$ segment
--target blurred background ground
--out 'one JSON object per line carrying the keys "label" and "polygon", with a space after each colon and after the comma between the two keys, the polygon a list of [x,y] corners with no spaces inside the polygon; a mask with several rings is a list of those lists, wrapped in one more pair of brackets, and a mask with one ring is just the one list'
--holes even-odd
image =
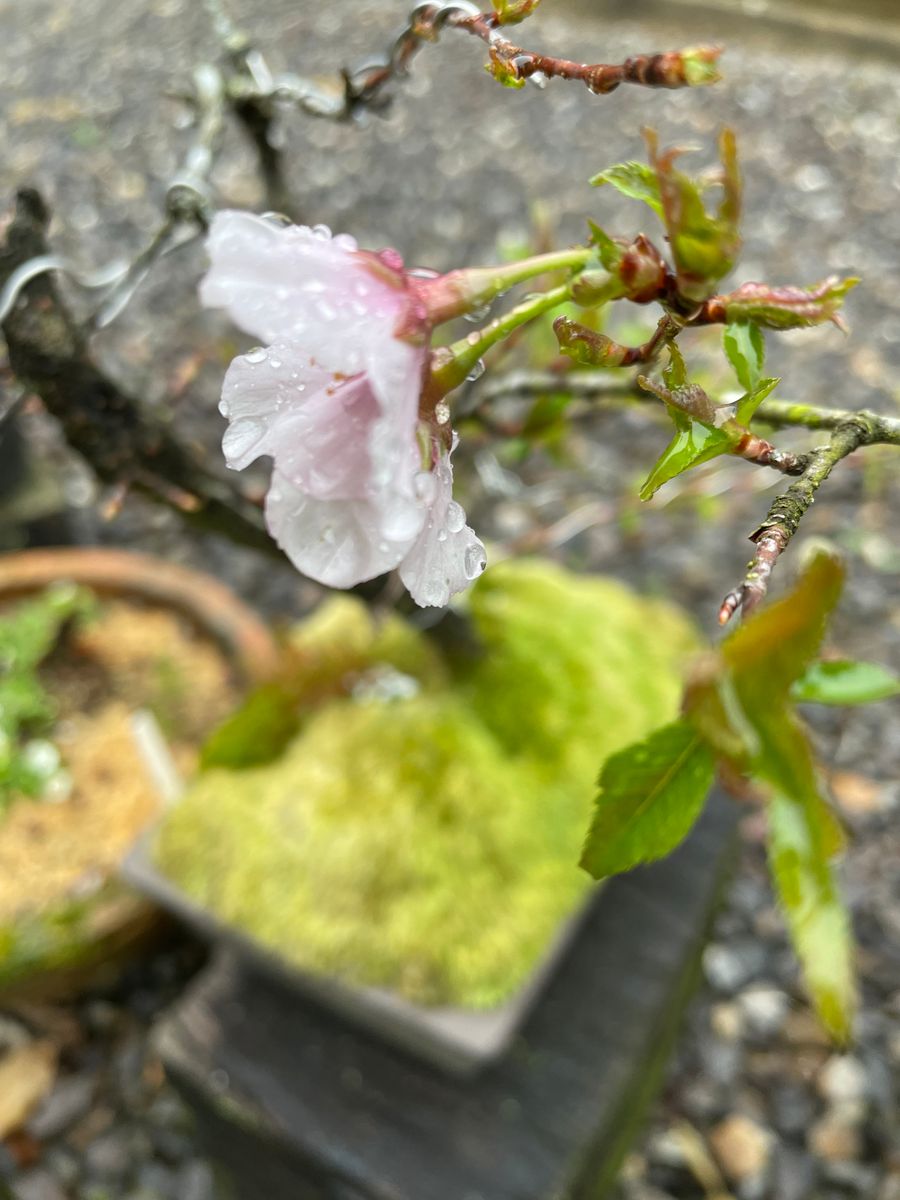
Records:
{"label": "blurred background ground", "polygon": [[[440,268],[495,258],[500,241],[529,239],[537,201],[560,242],[581,237],[586,213],[614,232],[633,232],[650,221],[619,197],[587,188],[586,179],[607,164],[641,155],[640,126],[653,123],[666,140],[702,145],[709,162],[714,132],[724,122],[738,130],[747,190],[746,252],[736,278],[805,283],[835,271],[863,276],[847,307],[851,338],[830,328],[769,339],[772,373],[784,375],[783,395],[894,412],[900,355],[900,73],[893,59],[872,52],[879,38],[816,41],[788,24],[735,16],[733,4],[680,7],[547,2],[522,39],[595,62],[698,40],[726,42],[725,82],[713,90],[667,94],[625,88],[604,99],[564,85],[506,93],[483,75],[481,46],[458,36],[422,51],[390,114],[360,127],[291,117],[283,125],[290,179],[301,217],[353,232],[363,245],[396,245],[408,261]],[[766,880],[758,823],[748,814],[740,866],[705,959],[706,984],[694,1004],[660,1099],[622,1174],[620,1200],[659,1200],[732,1194],[746,1200],[900,1196],[900,835],[897,824],[900,705],[829,714],[816,725],[838,805],[855,835],[843,872],[861,946],[863,1002],[858,1045],[843,1057],[826,1046],[809,1013]],[[188,1],[36,0],[27,6],[0,2],[0,184],[5,195],[26,181],[42,186],[56,211],[53,245],[85,269],[137,251],[152,230],[185,142],[169,92],[216,48],[201,7]],[[533,546],[680,600],[712,635],[716,606],[749,557],[746,538],[779,488],[779,479],[735,461],[698,471],[647,506],[637,504],[634,487],[666,439],[663,425],[629,410],[582,421],[561,467],[540,452],[520,466],[470,446],[467,505],[496,545]],[[63,1073],[25,1136],[0,1148],[0,1173],[18,1200],[197,1199],[213,1194],[212,1175],[196,1157],[179,1104],[165,1089],[145,1040],[150,1021],[196,965],[196,951],[184,946],[143,964],[123,985],[67,1009],[13,1014],[0,1023],[0,1044],[34,1044],[35,1030],[61,1048]],[[240,343],[215,314],[199,312],[193,290],[204,260],[197,245],[166,261],[95,347],[111,372],[166,413],[216,462],[222,426],[215,404],[223,367]],[[870,451],[841,466],[804,525],[804,537],[831,537],[848,555],[849,584],[833,635],[839,651],[900,668],[900,551],[896,538],[900,484],[890,451]],[[109,525],[93,516],[94,486],[35,405],[27,404],[21,426],[44,460],[53,463],[85,537],[137,546],[210,569],[274,615],[298,615],[317,594],[293,575],[217,539],[186,535],[175,517],[132,498]],[[246,0],[233,10],[276,67],[324,73],[384,46],[406,13],[402,0],[315,5]],[[220,202],[257,208],[263,201],[250,150],[233,130],[214,178]],[[884,24],[886,51],[897,27]]]}

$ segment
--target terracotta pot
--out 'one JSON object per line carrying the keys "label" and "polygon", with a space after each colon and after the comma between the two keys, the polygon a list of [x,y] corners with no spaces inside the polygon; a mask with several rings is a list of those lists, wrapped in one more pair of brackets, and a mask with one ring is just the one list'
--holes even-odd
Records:
{"label": "terracotta pot", "polygon": [[[246,685],[265,677],[277,664],[279,651],[266,624],[222,583],[203,573],[144,554],[115,549],[89,547],[30,550],[0,556],[0,603],[37,592],[55,583],[70,582],[82,585],[100,595],[130,599],[177,611],[193,623],[199,632],[214,639]],[[59,961],[58,948],[48,947],[46,961],[10,983],[1,984],[3,997],[52,998],[78,991],[113,971],[122,960],[161,932],[165,924],[159,909],[111,878],[91,902],[84,919],[85,944],[79,946],[77,961]]]}
{"label": "terracotta pot", "polygon": [[86,586],[98,594],[135,598],[179,611],[195,623],[199,630],[214,638],[248,682],[265,677],[278,664],[277,646],[266,624],[227,587],[209,575],[144,554],[111,548],[78,547],[29,550],[0,557],[0,600],[39,591],[54,583],[68,581]]}

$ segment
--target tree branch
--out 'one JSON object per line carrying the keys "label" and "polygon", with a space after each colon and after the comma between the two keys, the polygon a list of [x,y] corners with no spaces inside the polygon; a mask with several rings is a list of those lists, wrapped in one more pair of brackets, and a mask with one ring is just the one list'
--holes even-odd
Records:
{"label": "tree branch", "polygon": [[[89,462],[100,481],[116,487],[131,486],[176,510],[187,522],[278,557],[280,552],[267,533],[260,508],[204,468],[194,454],[98,368],[92,359],[86,333],[71,316],[49,273],[31,279],[2,323],[11,368],[18,378],[40,396],[47,410],[58,422],[69,444]],[[25,262],[47,253],[46,230],[51,216],[38,192],[25,188],[18,193],[16,211],[0,253],[0,285]]]}
{"label": "tree branch", "polygon": [[812,504],[816,493],[838,463],[861,446],[871,444],[872,432],[866,421],[858,421],[852,413],[850,419],[834,428],[828,444],[813,451],[807,457],[808,465],[803,476],[790,486],[786,492],[775,500],[764,521],[750,537],[756,545],[756,553],[742,582],[725,597],[719,612],[719,623],[725,625],[740,608],[746,617],[761,603],[767,592],[770,578],[777,561],[796,532],[804,515]]}

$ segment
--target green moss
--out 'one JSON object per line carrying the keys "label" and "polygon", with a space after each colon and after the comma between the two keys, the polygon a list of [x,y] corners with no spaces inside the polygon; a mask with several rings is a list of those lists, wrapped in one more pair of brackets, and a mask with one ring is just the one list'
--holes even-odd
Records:
{"label": "green moss", "polygon": [[[355,692],[319,704],[277,763],[238,772],[218,769],[202,774],[160,830],[155,852],[161,869],[221,919],[241,928],[301,967],[391,989],[422,1003],[490,1007],[503,1001],[525,981],[563,921],[591,884],[575,865],[590,813],[594,778],[604,757],[673,716],[679,699],[679,661],[696,640],[686,620],[664,604],[648,601],[607,580],[574,576],[550,564],[534,561],[495,566],[471,592],[470,608],[485,653],[456,667],[452,679],[424,637],[396,620],[377,628],[359,603],[345,597],[329,605],[298,634],[299,644],[321,656],[352,645],[357,668]],[[393,675],[358,669],[368,640],[370,664],[387,661]],[[405,695],[410,677],[419,680],[418,695]]]}

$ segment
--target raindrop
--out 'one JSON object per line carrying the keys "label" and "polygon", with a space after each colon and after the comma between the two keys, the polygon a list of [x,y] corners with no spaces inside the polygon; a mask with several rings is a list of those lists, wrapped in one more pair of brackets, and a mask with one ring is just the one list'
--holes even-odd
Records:
{"label": "raindrop", "polygon": [[288,226],[292,224],[291,217],[279,212],[271,211],[262,214],[262,219],[275,226],[280,227]]}
{"label": "raindrop", "polygon": [[467,382],[474,382],[481,378],[485,370],[485,364],[483,359],[478,359],[467,376],[466,375]]}
{"label": "raindrop", "polygon": [[546,88],[548,81],[548,77],[545,72],[538,70],[528,77],[529,82],[538,88],[542,90]]}
{"label": "raindrop", "polygon": [[443,528],[438,531],[437,536],[437,540],[442,543],[447,540],[448,534],[446,529]]}
{"label": "raindrop", "polygon": [[474,542],[467,547],[464,556],[464,571],[467,579],[471,580],[476,578],[484,571],[486,564],[486,558],[483,546],[479,542]]}
{"label": "raindrop", "polygon": [[461,506],[455,501],[451,500],[447,506],[446,517],[447,528],[449,532],[454,533],[461,531],[465,524],[465,513]]}
{"label": "raindrop", "polygon": [[489,315],[492,303],[488,302],[463,314],[464,320],[470,323],[478,323],[482,321]]}
{"label": "raindrop", "polygon": [[244,356],[246,362],[253,365],[265,362],[268,356],[268,352],[265,348],[258,346],[246,352]]}
{"label": "raindrop", "polygon": [[269,363],[272,368],[276,370],[281,368],[282,364],[281,360],[270,356]]}
{"label": "raindrop", "polygon": [[322,224],[318,224],[312,227],[312,235],[319,240],[326,241],[331,240],[331,229],[326,225]]}

